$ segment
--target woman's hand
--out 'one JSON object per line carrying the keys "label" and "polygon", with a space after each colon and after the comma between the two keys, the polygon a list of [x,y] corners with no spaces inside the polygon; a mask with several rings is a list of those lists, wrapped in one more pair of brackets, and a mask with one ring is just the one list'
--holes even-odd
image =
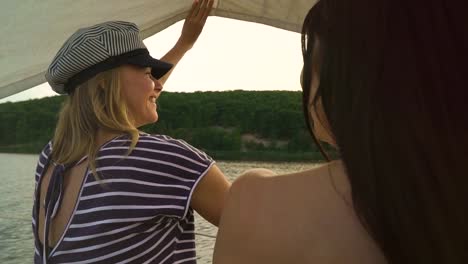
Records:
{"label": "woman's hand", "polygon": [[184,23],[181,35],[179,39],[173,48],[165,55],[160,60],[173,64],[174,66],[168,73],[159,79],[160,84],[164,84],[172,73],[174,68],[182,58],[188,50],[190,50],[198,38],[201,33],[204,26],[207,18],[213,6],[214,0],[195,0],[189,13]]}
{"label": "woman's hand", "polygon": [[215,0],[195,0],[189,13],[185,20],[182,31],[181,35],[177,43],[178,47],[186,51],[192,48],[202,31],[208,16],[212,9]]}

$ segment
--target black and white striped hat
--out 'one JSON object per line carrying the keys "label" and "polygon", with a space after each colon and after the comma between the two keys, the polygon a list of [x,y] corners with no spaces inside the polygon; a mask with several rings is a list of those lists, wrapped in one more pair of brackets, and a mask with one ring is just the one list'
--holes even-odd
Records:
{"label": "black and white striped hat", "polygon": [[172,68],[171,64],[152,58],[140,37],[138,28],[134,23],[119,21],[111,21],[80,29],[68,38],[54,58],[48,68],[45,77],[48,82],[54,91],[60,94],[70,93],[78,85],[88,80],[93,77],[98,73],[118,67],[124,64],[130,64],[145,67],[151,67],[153,76],[158,79],[164,75]]}

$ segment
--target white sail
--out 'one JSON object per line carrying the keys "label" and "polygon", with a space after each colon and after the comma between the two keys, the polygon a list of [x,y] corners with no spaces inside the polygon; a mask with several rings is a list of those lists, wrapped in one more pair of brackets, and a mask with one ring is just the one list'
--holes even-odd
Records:
{"label": "white sail", "polygon": [[[114,20],[121,20],[134,22],[141,28],[143,39],[150,36],[185,18],[193,0],[58,0],[2,0],[0,12],[0,99],[27,89],[44,82],[44,71],[54,55],[66,38],[79,28],[105,21]],[[217,0],[212,15],[260,23],[292,31],[299,32],[304,18],[307,12],[317,0]]]}

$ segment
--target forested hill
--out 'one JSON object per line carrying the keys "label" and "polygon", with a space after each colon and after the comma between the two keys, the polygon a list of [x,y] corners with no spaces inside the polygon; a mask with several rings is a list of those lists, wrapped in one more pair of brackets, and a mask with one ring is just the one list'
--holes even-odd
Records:
{"label": "forested hill", "polygon": [[[159,122],[142,128],[145,132],[152,133],[166,134],[175,138],[184,139],[193,145],[202,149],[218,159],[253,160],[311,160],[320,158],[314,145],[305,127],[301,105],[301,93],[286,91],[227,91],[229,92],[164,93],[158,100]],[[48,141],[52,137],[58,113],[65,96],[55,96],[46,98],[14,103],[6,103],[0,104],[0,152],[18,152],[37,153]]]}

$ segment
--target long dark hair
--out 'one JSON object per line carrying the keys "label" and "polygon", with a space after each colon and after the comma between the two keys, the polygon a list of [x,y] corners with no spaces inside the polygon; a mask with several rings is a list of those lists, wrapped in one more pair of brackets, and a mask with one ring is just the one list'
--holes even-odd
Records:
{"label": "long dark hair", "polygon": [[[329,123],[347,172],[352,189],[353,205],[363,224],[384,253],[390,263],[468,263],[468,65],[468,37],[466,9],[462,5],[463,1],[417,0],[356,0],[352,1],[322,0],[308,12],[302,31],[302,40],[304,63],[303,86],[304,113],[309,127],[314,127],[309,118],[309,111],[318,111],[316,102],[320,100]],[[320,84],[313,100],[313,108],[309,109],[308,104],[313,67],[312,52],[319,39],[320,68]]]}

